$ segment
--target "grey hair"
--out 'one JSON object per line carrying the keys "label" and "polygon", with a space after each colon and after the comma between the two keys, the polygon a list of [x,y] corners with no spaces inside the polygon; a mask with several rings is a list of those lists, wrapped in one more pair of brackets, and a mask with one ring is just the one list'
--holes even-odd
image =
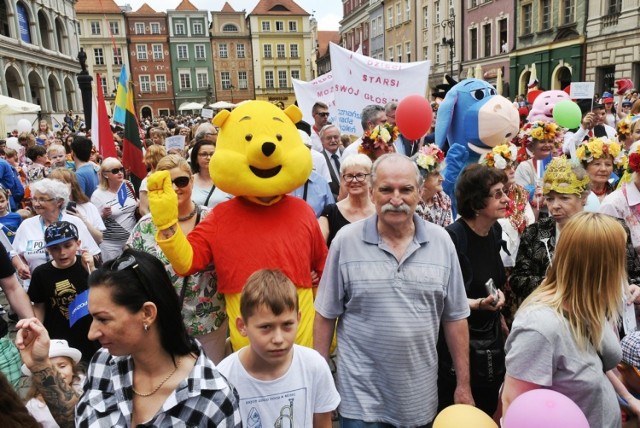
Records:
{"label": "grey hair", "polygon": [[341,163],[340,170],[340,175],[344,174],[347,168],[355,167],[359,166],[364,168],[370,172],[372,167],[372,162],[370,158],[366,155],[362,154],[352,154],[343,159]]}
{"label": "grey hair", "polygon": [[197,141],[203,139],[206,133],[217,133],[217,131],[214,125],[208,122],[204,122],[197,127],[194,138]]}
{"label": "grey hair", "polygon": [[338,126],[330,123],[331,124],[327,124],[322,127],[319,132],[319,135],[321,139],[323,138],[324,134],[328,129],[332,128],[336,128],[340,133],[340,130]]}
{"label": "grey hair", "polygon": [[384,155],[380,157],[373,163],[371,171],[370,182],[372,188],[374,189],[377,178],[377,170],[380,164],[384,162],[390,162],[397,163],[406,162],[408,168],[413,169],[416,179],[417,189],[420,189],[423,184],[424,180],[418,168],[417,164],[412,161],[407,156],[397,153],[390,153]]}
{"label": "grey hair", "polygon": [[388,102],[384,107],[385,113],[388,114],[391,112],[396,110],[398,105],[397,103],[392,101],[393,102]]}
{"label": "grey hair", "polygon": [[68,203],[70,195],[70,190],[68,186],[61,181],[47,178],[44,178],[30,185],[31,194],[40,193],[44,194],[59,201],[62,200],[63,204],[58,206],[61,210]]}
{"label": "grey hair", "polygon": [[385,112],[384,107],[383,106],[374,104],[364,107],[361,113],[361,123],[364,130],[368,130],[368,123],[374,121],[376,116],[380,112]]}

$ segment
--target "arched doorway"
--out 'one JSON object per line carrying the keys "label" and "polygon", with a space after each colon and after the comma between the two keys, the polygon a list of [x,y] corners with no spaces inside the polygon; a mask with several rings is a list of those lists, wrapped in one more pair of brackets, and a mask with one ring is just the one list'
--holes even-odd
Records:
{"label": "arched doorway", "polygon": [[66,105],[68,110],[76,110],[75,99],[75,88],[70,78],[66,77],[64,80],[64,84],[66,100]]}
{"label": "arched doorway", "polygon": [[50,29],[49,21],[46,15],[43,10],[39,10],[37,15],[38,25],[39,32],[42,45],[45,49],[51,50]]}
{"label": "arched doorway", "polygon": [[8,37],[12,37],[8,18],[10,10],[6,0],[0,0],[0,35]]}
{"label": "arched doorway", "polygon": [[528,85],[531,75],[531,71],[527,70],[524,70],[521,74],[519,79],[518,86],[518,93],[514,95],[523,95],[526,97]]}
{"label": "arched doorway", "polygon": [[141,110],[141,118],[146,119],[153,119],[152,110],[150,107],[146,106],[143,106]]}
{"label": "arched doorway", "polygon": [[68,52],[67,39],[68,41],[66,29],[62,20],[58,17],[55,21],[55,34],[57,43],[57,47],[60,52],[68,56]]}
{"label": "arched doorway", "polygon": [[29,85],[31,89],[30,99],[26,101],[31,102],[40,106],[42,110],[45,110],[44,102],[45,98],[45,86],[43,81],[40,75],[35,71],[31,71],[28,76]]}
{"label": "arched doorway", "polygon": [[62,110],[61,104],[62,100],[60,96],[61,90],[60,85],[56,77],[52,73],[48,79],[49,93],[51,101],[51,110],[54,112],[61,112]]}
{"label": "arched doorway", "polygon": [[24,82],[22,77],[16,68],[10,65],[5,72],[5,78],[8,94],[9,97],[19,99],[24,101],[28,101],[24,92]]}
{"label": "arched doorway", "polygon": [[16,5],[16,12],[18,16],[18,26],[19,36],[21,40],[27,43],[33,43],[33,38],[31,32],[31,25],[32,19],[30,14],[30,10],[25,3],[20,1]]}
{"label": "arched doorway", "polygon": [[561,90],[570,85],[572,80],[572,72],[570,66],[562,65],[558,65],[552,74],[552,80],[551,78],[552,85],[551,89],[557,90]]}

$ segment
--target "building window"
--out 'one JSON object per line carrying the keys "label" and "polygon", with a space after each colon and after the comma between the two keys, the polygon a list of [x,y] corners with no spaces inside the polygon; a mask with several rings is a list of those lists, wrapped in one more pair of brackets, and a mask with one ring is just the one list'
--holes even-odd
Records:
{"label": "building window", "polygon": [[238,32],[238,27],[232,24],[225,24],[222,29],[223,32]]}
{"label": "building window", "polygon": [[236,54],[237,58],[245,58],[245,45],[242,43],[237,43],[236,46]]}
{"label": "building window", "polygon": [[402,15],[402,7],[401,3],[397,3],[396,6],[396,25],[397,25],[402,22],[403,22]]}
{"label": "building window", "polygon": [[108,94],[107,78],[105,77],[101,77],[100,80],[100,84],[102,88],[103,94]]}
{"label": "building window", "polygon": [[299,58],[298,45],[299,44],[290,44],[290,54],[291,58]]}
{"label": "building window", "polygon": [[148,93],[151,92],[151,85],[150,76],[148,75],[140,75],[139,77],[140,91],[144,93]]}
{"label": "building window", "polygon": [[137,59],[146,61],[147,59],[147,49],[146,45],[136,45]]}
{"label": "building window", "polygon": [[222,89],[228,90],[231,86],[231,81],[230,72],[226,71],[224,71],[220,73],[221,81],[221,85]]}
{"label": "building window", "polygon": [[502,53],[508,53],[508,35],[507,18],[498,20],[499,44],[500,42],[499,51]]}
{"label": "building window", "polygon": [[273,71],[265,71],[265,87],[271,89],[275,88],[274,87],[274,76]]}
{"label": "building window", "polygon": [[162,93],[167,91],[166,79],[166,75],[157,75],[155,76],[156,82],[156,91],[158,92],[162,92]]}
{"label": "building window", "polygon": [[527,35],[532,33],[532,4],[530,3],[522,6],[522,34]]}
{"label": "building window", "polygon": [[177,45],[178,60],[188,60],[188,46],[186,45]]}
{"label": "building window", "polygon": [[470,29],[470,59],[472,60],[477,59],[478,55],[478,32],[477,28],[474,28]]}
{"label": "building window", "polygon": [[562,4],[563,22],[564,25],[570,24],[574,22],[574,12],[575,4],[574,0],[562,0]]}
{"label": "building window", "polygon": [[371,22],[371,34],[372,38],[376,37],[377,35],[377,26],[376,19],[372,19]]}
{"label": "building window", "polygon": [[284,70],[279,70],[278,73],[278,77],[279,85],[278,83],[279,88],[286,88],[287,86],[287,72]]}
{"label": "building window", "polygon": [[402,45],[397,45],[396,48],[397,52],[398,62],[402,62]]}
{"label": "building window", "polygon": [[270,26],[270,21],[262,21],[262,31],[265,32],[269,32],[271,31]]}
{"label": "building window", "polygon": [[391,7],[390,6],[387,10],[387,18],[388,20],[387,24],[387,28],[392,28],[393,26],[393,8]]}
{"label": "building window", "polygon": [[160,24],[158,23],[151,23],[150,26],[151,30],[151,34],[160,34]]}
{"label": "building window", "polygon": [[484,25],[483,26],[483,30],[484,44],[483,55],[486,57],[491,56],[491,47],[492,41],[491,43],[492,37],[491,30],[491,24],[486,24]]}
{"label": "building window", "polygon": [[194,46],[195,50],[195,56],[196,60],[204,60],[206,59],[205,46],[203,45],[196,45]]}
{"label": "building window", "polygon": [[135,33],[138,34],[145,34],[145,28],[144,23],[135,23]]}
{"label": "building window", "polygon": [[425,60],[429,58],[429,55],[428,46],[424,46],[423,49],[423,60]]}
{"label": "building window", "polygon": [[277,51],[277,57],[280,58],[285,58],[285,45],[283,44],[278,44],[276,45]]}
{"label": "building window", "polygon": [[622,0],[608,0],[607,13],[609,15],[617,14],[620,13],[621,9],[621,4]]}
{"label": "building window", "polygon": [[407,60],[407,62],[411,62],[411,43],[409,42],[405,42],[405,52]]}
{"label": "building window", "polygon": [[91,21],[90,24],[91,31],[91,35],[101,35],[101,29],[100,22],[98,21]]}
{"label": "building window", "polygon": [[218,52],[219,58],[228,58],[228,47],[226,43],[219,43],[218,46]]}
{"label": "building window", "polygon": [[441,59],[440,46],[439,44],[435,44],[434,47],[435,57],[434,62],[436,65],[441,63]]}
{"label": "building window", "polygon": [[176,23],[175,26],[175,34],[178,35],[185,35],[185,24],[183,23]]}
{"label": "building window", "polygon": [[477,7],[478,4],[477,0],[470,0],[469,3],[469,8],[473,8]]}
{"label": "building window", "polygon": [[405,21],[410,21],[411,19],[411,5],[410,0],[405,0]]}
{"label": "building window", "polygon": [[238,83],[239,89],[246,89],[248,88],[248,84],[247,73],[246,71],[239,71],[238,74]]}
{"label": "building window", "polygon": [[197,22],[193,23],[193,34],[198,35],[202,35],[203,33],[203,26],[201,22]]}
{"label": "building window", "polygon": [[208,80],[208,73],[206,72],[198,71],[196,72],[197,84],[197,88],[200,89],[207,88],[209,83]]}
{"label": "building window", "polygon": [[122,65],[122,52],[121,48],[113,48],[113,64],[116,65]]}
{"label": "building window", "polygon": [[289,28],[289,32],[297,32],[297,22],[295,21],[290,21],[288,22]]}
{"label": "building window", "polygon": [[272,58],[272,47],[270,44],[266,44],[264,45],[263,46],[263,56],[266,58]]}
{"label": "building window", "polygon": [[153,59],[156,60],[163,60],[164,58],[163,48],[162,44],[153,44],[152,47],[153,55]]}
{"label": "building window", "polygon": [[275,28],[277,32],[283,32],[284,30],[284,22],[282,21],[276,21],[275,24]]}
{"label": "building window", "polygon": [[291,70],[291,78],[293,79],[300,80],[300,71],[298,70]]}
{"label": "building window", "polygon": [[110,21],[109,24],[111,35],[118,35],[120,34],[119,27],[119,22],[115,21]]}
{"label": "building window", "polygon": [[541,10],[541,30],[548,30],[551,26],[551,0],[541,0],[540,4]]}
{"label": "building window", "polygon": [[189,71],[183,71],[179,73],[180,89],[183,90],[190,90],[191,88],[191,75]]}
{"label": "building window", "polygon": [[103,49],[101,48],[94,48],[94,64],[97,65],[104,65],[104,58]]}
{"label": "building window", "polygon": [[394,61],[394,49],[395,48],[392,47],[388,48],[388,61]]}
{"label": "building window", "polygon": [[423,8],[423,23],[425,31],[429,26],[429,14],[428,7],[426,6],[424,7]]}
{"label": "building window", "polygon": [[435,25],[440,25],[440,14],[439,1],[435,1],[434,3],[435,21]]}

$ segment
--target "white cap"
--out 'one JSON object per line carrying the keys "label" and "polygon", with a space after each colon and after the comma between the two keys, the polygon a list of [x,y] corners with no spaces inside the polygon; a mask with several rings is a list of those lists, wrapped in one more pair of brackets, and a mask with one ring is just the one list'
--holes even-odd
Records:
{"label": "white cap", "polygon": [[[82,354],[78,349],[69,347],[67,341],[62,339],[51,339],[50,343],[49,354],[49,358],[62,357],[67,357],[73,360],[75,364],[79,363]],[[20,367],[23,374],[29,376],[31,375],[31,372],[24,364]]]}

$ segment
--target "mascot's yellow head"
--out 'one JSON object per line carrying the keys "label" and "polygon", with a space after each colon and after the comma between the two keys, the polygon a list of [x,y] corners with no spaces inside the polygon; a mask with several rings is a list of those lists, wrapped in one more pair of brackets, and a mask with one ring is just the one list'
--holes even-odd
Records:
{"label": "mascot's yellow head", "polygon": [[[310,151],[302,142],[295,125],[302,117],[300,110],[293,104],[283,111],[274,105],[264,101],[250,101],[241,104],[231,112],[223,110],[214,117],[213,123],[220,128],[215,152],[209,164],[210,174],[217,187],[226,192],[238,196],[243,196],[257,203],[266,204],[261,198],[269,198],[289,193],[303,184],[311,174],[312,164]],[[272,203],[281,198],[276,198]]]}

